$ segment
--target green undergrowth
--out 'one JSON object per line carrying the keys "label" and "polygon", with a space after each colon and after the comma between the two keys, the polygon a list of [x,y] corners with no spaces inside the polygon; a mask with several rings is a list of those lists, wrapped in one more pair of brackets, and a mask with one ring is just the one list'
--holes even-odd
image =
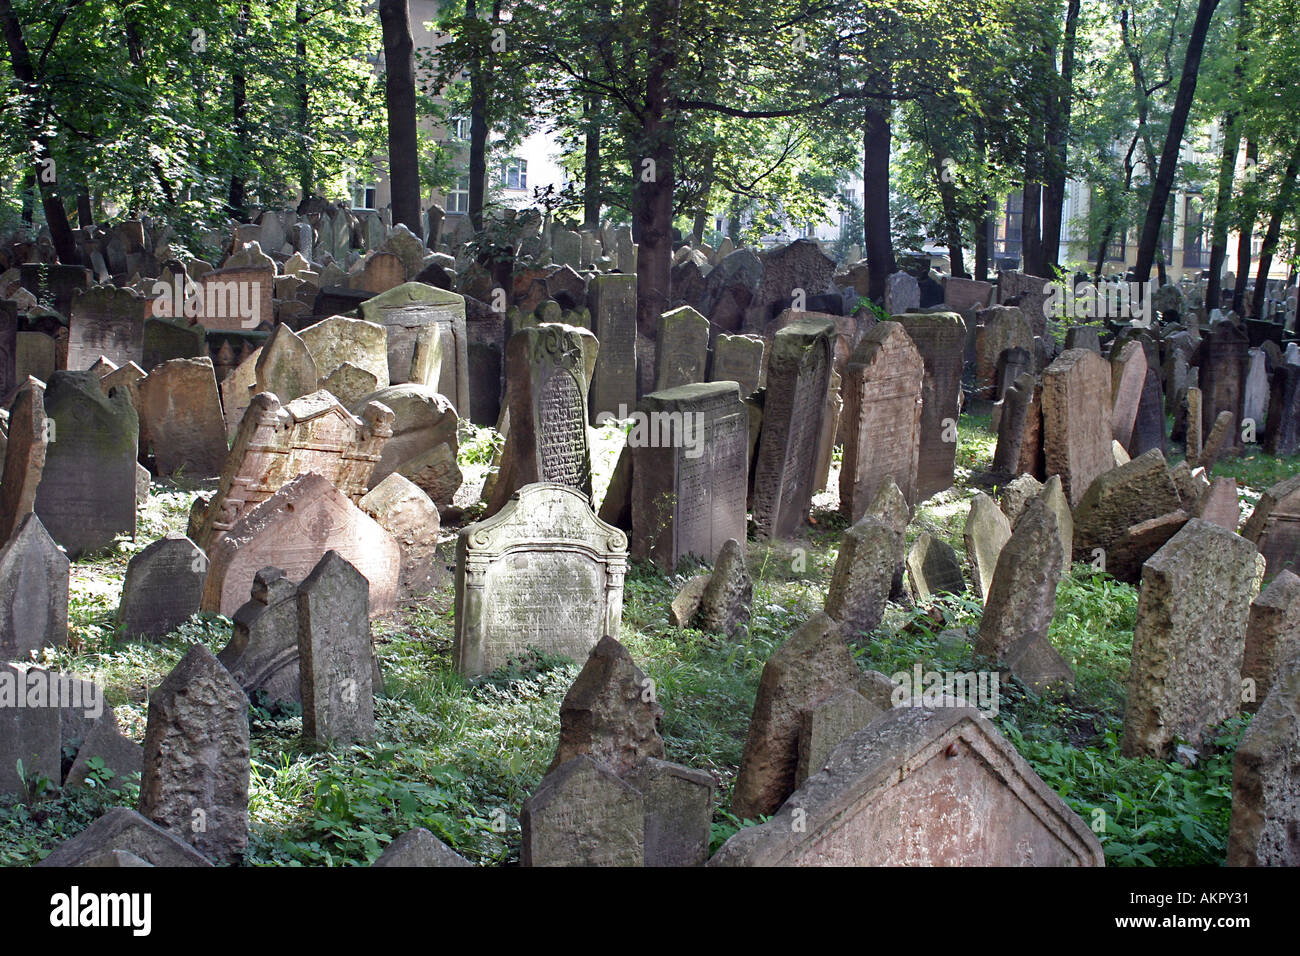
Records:
{"label": "green undergrowth", "polygon": [[[454,620],[450,585],[427,600],[375,625],[372,632],[386,682],[376,701],[377,739],[364,745],[311,751],[300,744],[301,716],[296,707],[251,706],[250,865],[364,865],[374,860],[392,838],[415,826],[426,827],[478,865],[511,865],[519,861],[519,807],[545,774],[554,755],[560,705],[580,663],[530,654],[482,680],[465,681],[452,668]],[[1118,748],[1137,591],[1079,563],[1063,580],[1049,636],[1078,675],[1074,692],[1062,699],[1036,697],[1012,681],[1001,681],[995,723],[1040,776],[1099,834],[1110,863],[1118,865],[1221,865],[1226,842],[1232,753],[1245,721],[1229,721],[1214,750],[1190,769],[1176,762],[1122,757]],[[745,824],[727,812],[763,664],[790,634],[821,608],[846,521],[834,510],[816,508],[803,541],[748,546],[747,561],[755,583],[751,625],[731,638],[670,626],[666,608],[692,568],[671,576],[635,563],[626,578],[621,639],[655,686],[668,758],[710,773],[717,782],[713,848]],[[200,615],[158,642],[129,641],[116,633],[114,618],[127,559],[168,530],[184,530],[192,492],[156,486],[141,513],[138,537],[73,566],[69,647],[45,652],[41,663],[100,682],[127,735],[143,739],[148,693],[195,642],[219,651],[229,639],[230,623],[219,616]],[[892,674],[913,669],[968,672],[987,666],[972,657],[982,607],[971,594],[941,595],[920,607],[891,606],[881,626],[851,642],[861,666]],[[0,864],[32,863],[114,805],[135,805],[139,781],[96,778],[94,788],[0,802]],[[971,497],[970,476],[989,466],[995,442],[986,419],[962,417],[957,441],[957,486],[920,506],[916,522],[964,552],[961,533]],[[623,438],[618,424],[591,430],[596,487],[604,490]],[[463,466],[485,466],[498,443],[490,429],[474,429],[462,435]],[[1236,468],[1261,488],[1288,466],[1244,459],[1215,469]]]}

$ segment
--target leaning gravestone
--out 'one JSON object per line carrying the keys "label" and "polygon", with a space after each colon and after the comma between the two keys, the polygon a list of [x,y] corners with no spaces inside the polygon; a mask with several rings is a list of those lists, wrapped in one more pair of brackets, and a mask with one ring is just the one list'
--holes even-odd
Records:
{"label": "leaning gravestone", "polygon": [[963,351],[966,329],[961,316],[948,312],[893,315],[891,319],[903,325],[923,359],[925,374],[922,390],[922,405],[915,499],[907,499],[913,505],[952,486],[957,442],[956,422],[960,410]]}
{"label": "leaning gravestone", "polygon": [[1043,373],[1043,440],[1047,474],[1060,474],[1067,497],[1073,506],[1079,501],[1095,477],[1114,466],[1112,447],[1110,366],[1100,355],[1086,348],[1064,351]]}
{"label": "leaning gravestone", "polygon": [[45,386],[40,380],[29,377],[20,387],[9,409],[7,444],[3,453],[3,474],[0,480],[0,545],[8,541],[18,526],[33,510],[37,490],[43,473],[49,437],[44,404]]}
{"label": "leaning gravestone", "polygon": [[[388,378],[390,385],[412,382],[436,387],[440,393],[450,398],[462,416],[468,418],[470,413],[465,304],[462,295],[414,282],[408,282],[362,303],[361,318],[384,326],[387,330]],[[435,379],[431,363],[435,355],[441,355],[440,369]]]}
{"label": "leaning gravestone", "polygon": [[201,609],[230,616],[244,604],[258,570],[269,566],[281,568],[292,581],[303,581],[327,552],[333,549],[355,566],[369,582],[370,614],[377,616],[391,612],[396,605],[396,591],[400,568],[400,550],[394,538],[339,491],[329,480],[310,472],[286,484],[277,493],[247,511],[207,549],[210,560]]}
{"label": "leaning gravestone", "polygon": [[644,801],[640,792],[620,779],[613,771],[587,756],[579,756],[548,773],[537,789],[524,803],[520,816],[522,835],[521,866],[643,866],[645,861],[645,828]]}
{"label": "leaning gravestone", "polygon": [[883,321],[870,330],[857,346],[847,364],[844,377],[844,409],[839,431],[844,445],[840,482],[840,512],[853,522],[860,519],[884,482],[892,479],[909,502],[915,501],[923,403],[924,361],[901,324]]}
{"label": "leaning gravestone", "polygon": [[37,516],[29,514],[8,541],[0,549],[0,661],[26,660],[31,652],[62,645],[67,639],[70,564],[67,558],[46,531]]}
{"label": "leaning gravestone", "polygon": [[[712,563],[727,540],[744,541],[746,526],[745,499],[748,470],[749,415],[735,382],[689,384],[645,396],[636,408],[642,417],[629,439],[633,458],[631,551],[634,557],[652,559],[668,572],[675,570],[680,559],[690,554]],[[638,426],[649,434],[637,436]]]}
{"label": "leaning gravestone", "polygon": [[655,391],[662,391],[703,381],[709,346],[709,321],[689,305],[665,313],[660,317],[657,338],[657,349],[655,366],[656,378]]}
{"label": "leaning gravestone", "polygon": [[1176,737],[1200,750],[1207,732],[1239,711],[1241,703],[1241,674],[1249,607],[1260,589],[1265,562],[1250,542],[1224,529],[1193,518],[1143,566],[1121,746],[1125,756],[1164,756]]}
{"label": "leaning gravestone", "polygon": [[94,373],[61,371],[52,375],[45,394],[45,410],[52,423],[46,459],[34,506],[48,532],[74,559],[111,544],[118,533],[135,535],[136,460],[139,419],[124,390],[114,390],[112,397],[104,395]]}
{"label": "leaning gravestone", "polygon": [[183,472],[188,476],[204,478],[219,475],[225,463],[228,451],[219,393],[211,359],[204,357],[195,359],[173,359],[158,366],[139,383],[139,408],[141,427],[153,452],[157,474],[161,476]]}
{"label": "leaning gravestone", "polygon": [[822,428],[831,371],[831,355],[834,323],[821,319],[801,319],[780,330],[774,338],[769,364],[767,393],[754,473],[753,513],[756,540],[791,537],[805,525],[813,491],[817,447]]}
{"label": "leaning gravestone", "polygon": [[620,530],[597,519],[582,491],[563,485],[541,483],[524,486],[492,517],[463,529],[458,537],[455,597],[456,667],[464,675],[486,674],[529,649],[581,660],[605,634],[618,634],[621,619],[623,580],[627,565],[627,538]]}
{"label": "leaning gravestone", "polygon": [[304,740],[345,745],[370,739],[375,731],[372,675],[373,671],[368,609],[369,585],[365,577],[335,551],[328,551],[298,588],[298,641]]}
{"label": "leaning gravestone", "polygon": [[822,772],[814,773],[769,822],[737,832],[710,860],[710,866],[795,866],[966,865],[1103,866],[1103,847],[1085,824],[978,711],[965,707],[904,707],[891,710],[838,744]]}
{"label": "leaning gravestone", "polygon": [[127,566],[117,618],[128,636],[161,637],[189,619],[199,609],[208,561],[207,556],[192,541],[178,532],[172,532],[150,545],[131,559]]}
{"label": "leaning gravestone", "polygon": [[267,704],[300,701],[297,588],[279,568],[267,567],[256,572],[249,600],[232,615],[232,639],[218,655],[218,659],[250,698],[262,694]]}
{"label": "leaning gravestone", "polygon": [[211,860],[231,863],[244,855],[248,840],[248,797],[250,770],[250,752],[247,697],[205,645],[195,645],[150,697],[140,796],[140,812],[175,836],[186,840]]}

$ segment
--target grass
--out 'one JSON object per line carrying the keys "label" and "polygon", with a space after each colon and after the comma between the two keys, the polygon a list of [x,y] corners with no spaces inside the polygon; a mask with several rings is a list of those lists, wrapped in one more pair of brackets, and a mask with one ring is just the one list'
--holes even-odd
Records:
{"label": "grass", "polygon": [[[477,683],[461,679],[451,666],[454,625],[450,587],[372,628],[386,683],[376,702],[377,739],[367,745],[318,752],[302,748],[297,708],[251,707],[250,865],[365,865],[393,838],[413,826],[427,827],[475,863],[507,866],[519,860],[519,806],[545,774],[555,750],[560,702],[577,672],[577,663],[531,655]],[[1077,690],[1065,700],[1038,699],[1013,683],[1003,686],[996,723],[1038,773],[1099,833],[1110,863],[1120,865],[1217,865],[1223,862],[1230,805],[1231,758],[1245,719],[1228,721],[1214,750],[1196,766],[1120,755],[1118,745],[1137,591],[1079,563],[1062,582],[1049,637],[1076,670]],[[726,813],[763,664],[782,641],[822,604],[845,522],[835,510],[838,458],[826,493],[816,497],[808,535],[802,542],[749,546],[748,562],[755,584],[750,627],[732,639],[669,626],[666,608],[686,575],[667,576],[648,566],[634,565],[625,582],[622,640],[656,686],[668,758],[708,772],[718,781],[713,846],[744,824]],[[148,693],[195,642],[219,651],[230,637],[228,620],[199,615],[157,643],[126,640],[115,633],[114,617],[127,560],[165,531],[185,528],[192,491],[155,485],[140,515],[139,537],[73,566],[69,646],[43,652],[41,663],[98,681],[128,735],[143,739]],[[970,638],[979,626],[980,604],[969,595],[943,595],[918,608],[891,607],[880,627],[852,643],[861,666],[892,674],[913,667],[974,671]],[[135,805],[138,782],[106,779],[89,788],[31,802],[0,797],[0,865],[30,864],[114,805]],[[988,467],[995,442],[986,420],[963,416],[959,424],[956,486],[919,507],[917,521],[961,552],[973,473]],[[1218,463],[1214,472],[1239,478],[1244,502],[1295,469],[1297,463],[1255,456]],[[625,432],[617,423],[590,431],[598,499],[607,483]],[[498,444],[493,432],[476,428],[462,436],[462,467],[482,471]]]}

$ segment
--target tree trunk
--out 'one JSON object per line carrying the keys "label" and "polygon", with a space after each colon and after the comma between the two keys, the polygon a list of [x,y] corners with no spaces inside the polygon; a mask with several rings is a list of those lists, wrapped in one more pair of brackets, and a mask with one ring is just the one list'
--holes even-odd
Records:
{"label": "tree trunk", "polygon": [[[1231,308],[1240,314],[1244,313],[1244,301],[1252,256],[1251,248],[1255,223],[1258,211],[1258,202],[1252,182],[1244,203],[1244,212],[1239,230],[1236,278],[1235,276]],[[1248,169],[1254,169],[1258,154],[1258,144],[1248,137],[1245,148],[1245,157]]]}
{"label": "tree trunk", "polygon": [[584,112],[586,120],[583,194],[584,206],[584,226],[594,229],[599,226],[602,203],[601,162],[601,110],[599,101],[594,97],[587,97],[584,102]]}
{"label": "tree trunk", "polygon": [[880,102],[869,100],[864,110],[864,163],[863,182],[864,250],[868,265],[868,297],[878,302],[883,302],[887,277],[897,269],[892,247],[889,198],[891,131],[889,101]]}
{"label": "tree trunk", "polygon": [[389,168],[393,224],[404,224],[416,235],[422,235],[416,112],[416,94],[412,36],[406,0],[380,0],[379,5],[386,68],[385,81],[388,126]]}
{"label": "tree trunk", "polygon": [[1188,118],[1193,102],[1205,40],[1219,0],[1199,0],[1196,17],[1192,27],[1174,106],[1171,116],[1140,238],[1135,269],[1135,280],[1141,283],[1148,281],[1177,168],[1177,163]]}
{"label": "tree trunk", "polygon": [[1297,140],[1288,160],[1279,189],[1273,203],[1269,221],[1261,246],[1255,285],[1249,315],[1256,319],[1262,318],[1268,276],[1279,240],[1283,219],[1290,210],[1297,175],[1300,171],[1300,140]]}
{"label": "tree trunk", "polygon": [[1050,108],[1046,128],[1046,173],[1043,192],[1042,231],[1042,262],[1045,267],[1058,265],[1060,256],[1060,239],[1067,178],[1068,141],[1072,108],[1072,95],[1077,31],[1081,0],[1068,0],[1058,89],[1049,99]]}

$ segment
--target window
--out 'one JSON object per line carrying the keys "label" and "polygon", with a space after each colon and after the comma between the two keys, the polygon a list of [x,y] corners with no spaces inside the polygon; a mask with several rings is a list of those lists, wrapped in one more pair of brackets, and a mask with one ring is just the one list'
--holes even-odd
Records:
{"label": "window", "polygon": [[469,175],[463,175],[458,180],[455,186],[447,195],[446,212],[450,214],[466,214],[468,210],[470,181]]}
{"label": "window", "polygon": [[376,185],[353,184],[352,191],[352,208],[359,209],[371,210],[376,208],[377,189]]}
{"label": "window", "polygon": [[512,157],[502,162],[501,184],[505,189],[518,190],[527,190],[527,162],[517,157]]}

